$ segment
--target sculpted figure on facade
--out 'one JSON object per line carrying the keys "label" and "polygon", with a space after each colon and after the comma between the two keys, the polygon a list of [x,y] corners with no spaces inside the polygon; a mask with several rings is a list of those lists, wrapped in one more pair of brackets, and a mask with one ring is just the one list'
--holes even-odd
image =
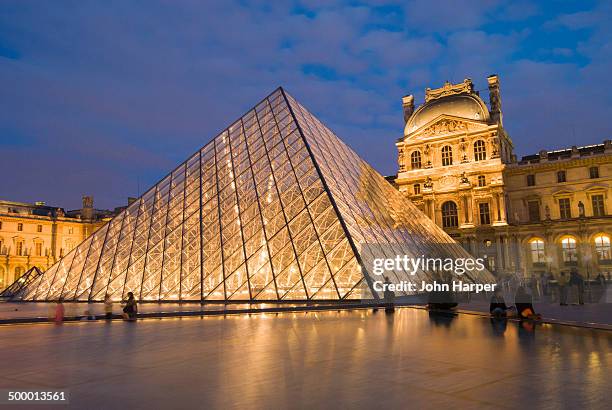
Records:
{"label": "sculpted figure on facade", "polygon": [[406,170],[405,152],[404,151],[403,147],[399,147],[398,150],[398,162],[399,172],[402,172]]}

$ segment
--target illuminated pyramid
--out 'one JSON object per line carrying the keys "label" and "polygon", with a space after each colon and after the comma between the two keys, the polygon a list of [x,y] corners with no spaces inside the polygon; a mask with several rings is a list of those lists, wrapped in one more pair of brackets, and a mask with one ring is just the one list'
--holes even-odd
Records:
{"label": "illuminated pyramid", "polygon": [[[373,259],[398,255],[454,257],[468,257],[466,252],[308,111],[279,88],[169,174],[123,211],[27,286],[20,296],[25,300],[104,300],[107,295],[117,301],[132,291],[139,300],[166,301],[240,300],[244,301],[365,299],[380,297],[373,287],[374,276],[370,269]],[[417,283],[433,278],[432,272],[420,271],[411,276],[402,270],[388,273],[393,282],[406,281]],[[465,280],[479,283],[492,278],[485,270],[463,276]]]}

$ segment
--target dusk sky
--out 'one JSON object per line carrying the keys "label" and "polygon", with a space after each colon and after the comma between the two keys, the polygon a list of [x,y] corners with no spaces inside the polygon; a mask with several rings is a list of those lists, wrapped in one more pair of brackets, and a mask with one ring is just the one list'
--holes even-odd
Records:
{"label": "dusk sky", "polygon": [[124,205],[128,196],[137,196],[216,135],[239,116],[280,85],[314,113],[382,174],[396,173],[396,139],[403,135],[401,96],[414,93],[417,105],[423,102],[425,87],[439,88],[445,80],[458,82],[469,76],[487,103],[486,76],[495,72],[500,76],[504,122],[519,156],[550,149],[599,143],[612,137],[612,97],[610,92],[612,65],[612,1],[464,1],[442,0],[389,1],[176,1],[54,1],[0,0],[0,199],[31,202],[40,200],[69,209],[79,208],[82,194],[94,195],[97,209]]}

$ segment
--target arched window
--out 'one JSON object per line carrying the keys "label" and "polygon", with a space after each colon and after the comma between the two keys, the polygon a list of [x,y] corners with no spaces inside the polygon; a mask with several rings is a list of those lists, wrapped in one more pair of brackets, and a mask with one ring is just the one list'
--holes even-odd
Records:
{"label": "arched window", "polygon": [[442,154],[442,164],[443,166],[447,166],[452,165],[453,161],[452,156],[452,150],[451,146],[448,146],[448,145],[443,147],[441,152]]}
{"label": "arched window", "polygon": [[411,153],[411,169],[419,169],[422,167],[421,156],[421,155],[419,151],[415,151]]}
{"label": "arched window", "polygon": [[611,246],[610,237],[604,234],[600,234],[594,238],[595,250],[597,254],[599,260],[608,260],[612,259],[611,256],[612,252],[611,251]]}
{"label": "arched window", "polygon": [[475,161],[479,161],[486,160],[486,149],[484,141],[480,140],[477,140],[474,144],[474,155]]}
{"label": "arched window", "polygon": [[455,203],[451,201],[448,201],[442,204],[442,220],[444,228],[450,228],[458,226],[458,216],[457,207]]}
{"label": "arched window", "polygon": [[532,239],[530,242],[530,247],[532,263],[545,263],[545,254],[544,241],[540,239]]}
{"label": "arched window", "polygon": [[577,246],[576,239],[572,237],[564,237],[561,241],[562,247],[562,251],[563,261],[566,263],[573,263],[577,262]]}

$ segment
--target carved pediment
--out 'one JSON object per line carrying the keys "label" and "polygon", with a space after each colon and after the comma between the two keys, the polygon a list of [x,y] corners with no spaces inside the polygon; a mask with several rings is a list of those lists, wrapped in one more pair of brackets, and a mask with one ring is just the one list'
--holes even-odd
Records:
{"label": "carved pediment", "polygon": [[410,135],[410,137],[419,136],[435,136],[449,134],[464,133],[486,129],[487,125],[475,121],[471,121],[456,117],[443,115],[423,126]]}

